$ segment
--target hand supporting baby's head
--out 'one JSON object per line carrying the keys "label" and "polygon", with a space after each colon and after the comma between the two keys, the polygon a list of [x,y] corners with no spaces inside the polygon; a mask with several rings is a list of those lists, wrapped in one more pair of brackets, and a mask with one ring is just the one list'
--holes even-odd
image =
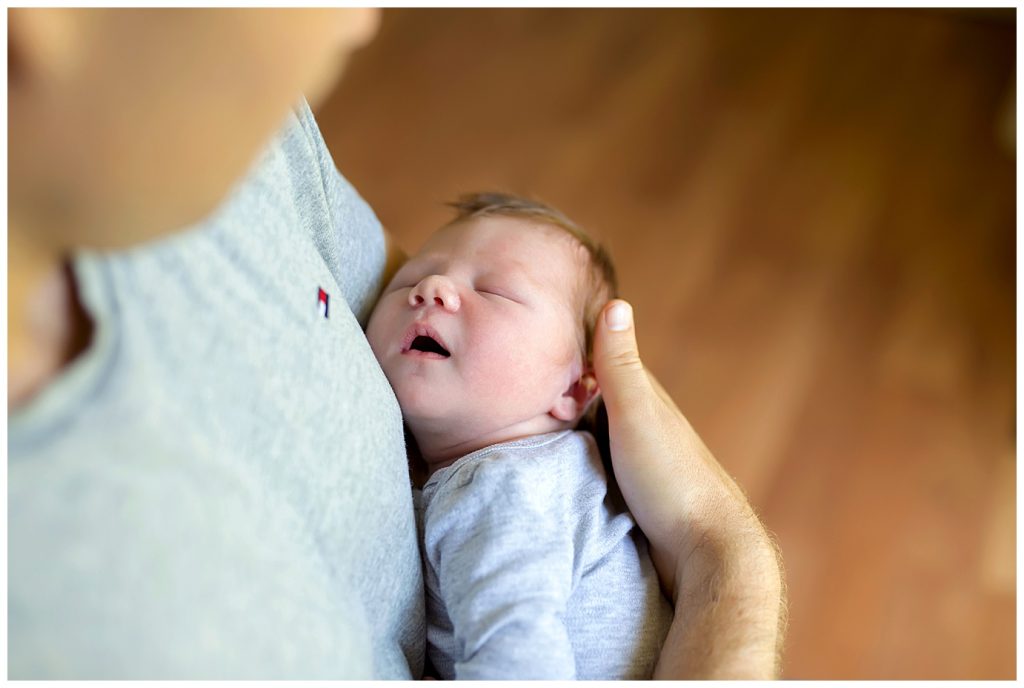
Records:
{"label": "hand supporting baby's head", "polygon": [[598,393],[590,362],[593,330],[601,308],[617,291],[614,269],[607,253],[564,215],[544,205],[504,194],[471,194],[452,204],[458,210],[457,218],[440,230],[400,269],[379,300],[367,328],[368,339],[399,400],[406,421],[427,461],[438,467],[472,451],[499,442],[573,427]]}

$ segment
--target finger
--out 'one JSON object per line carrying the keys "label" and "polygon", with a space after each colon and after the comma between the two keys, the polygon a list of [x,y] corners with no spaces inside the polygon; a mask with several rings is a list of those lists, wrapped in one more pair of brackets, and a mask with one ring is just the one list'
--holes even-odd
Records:
{"label": "finger", "polygon": [[611,413],[615,409],[627,407],[644,399],[650,392],[650,383],[644,370],[637,347],[632,307],[628,302],[617,299],[609,302],[602,311],[597,322],[594,344],[594,370],[606,405]]}

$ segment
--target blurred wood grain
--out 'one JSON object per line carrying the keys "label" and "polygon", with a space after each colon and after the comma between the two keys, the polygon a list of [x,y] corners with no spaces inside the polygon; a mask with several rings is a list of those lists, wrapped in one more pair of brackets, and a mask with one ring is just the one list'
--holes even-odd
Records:
{"label": "blurred wood grain", "polygon": [[379,38],[354,58],[349,72],[317,115],[336,162],[408,250],[449,218],[442,202],[464,191],[497,188],[536,196],[559,207],[608,244],[616,260],[624,294],[635,306],[643,356],[778,537],[786,559],[791,615],[784,673],[790,679],[1012,679],[1016,676],[1015,379],[1015,156],[1001,143],[1015,76],[1015,14],[918,10],[509,10],[386,10]]}

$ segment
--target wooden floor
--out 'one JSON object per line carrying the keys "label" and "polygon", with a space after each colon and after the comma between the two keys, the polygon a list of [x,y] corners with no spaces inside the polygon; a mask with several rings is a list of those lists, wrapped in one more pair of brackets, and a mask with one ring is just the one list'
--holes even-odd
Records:
{"label": "wooden floor", "polygon": [[1011,17],[926,10],[386,10],[380,37],[361,54],[318,116],[337,163],[408,250],[449,217],[441,203],[463,191],[496,188],[534,195],[561,208],[610,245],[625,295],[635,304],[643,356],[725,466],[742,484],[785,552],[791,614],[784,673],[787,678],[883,679],[1015,678],[1015,484],[1015,157],[1003,125],[1014,96],[1015,26]]}

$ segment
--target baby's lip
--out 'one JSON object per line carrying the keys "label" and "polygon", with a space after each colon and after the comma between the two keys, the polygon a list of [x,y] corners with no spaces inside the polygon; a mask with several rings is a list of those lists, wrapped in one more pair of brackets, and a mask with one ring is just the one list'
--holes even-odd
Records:
{"label": "baby's lip", "polygon": [[452,350],[448,344],[438,331],[426,322],[419,321],[413,323],[407,330],[401,342],[400,353],[404,354],[410,351],[412,343],[417,337],[422,336],[429,337],[433,339],[451,355]]}

